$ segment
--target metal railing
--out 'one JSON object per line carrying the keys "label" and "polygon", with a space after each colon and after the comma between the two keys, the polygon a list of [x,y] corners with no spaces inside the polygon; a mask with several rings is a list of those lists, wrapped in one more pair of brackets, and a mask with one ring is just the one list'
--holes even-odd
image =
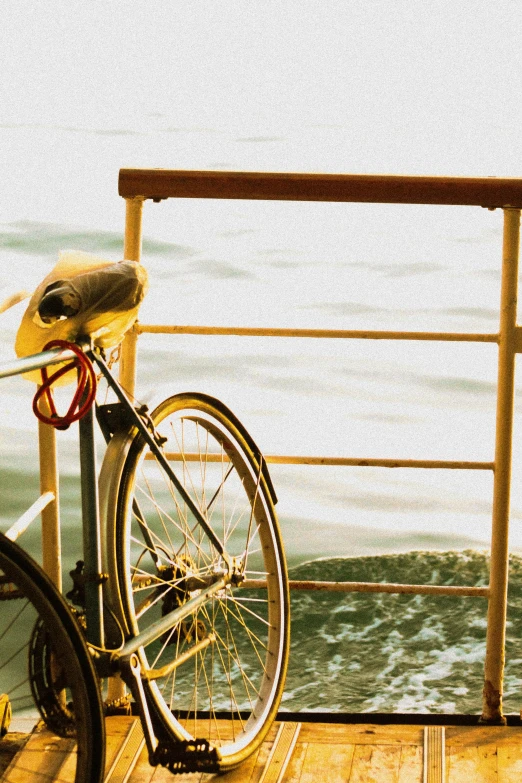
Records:
{"label": "metal railing", "polygon": [[[119,193],[126,201],[124,258],[141,261],[143,202],[148,199],[155,201],[171,198],[233,199],[462,205],[504,210],[504,222],[499,329],[497,333],[478,334],[435,332],[404,332],[357,330],[283,329],[231,327],[154,325],[138,324],[127,337],[122,350],[120,373],[121,384],[132,393],[136,374],[136,343],[139,333],[201,334],[342,339],[378,339],[494,343],[498,345],[498,361],[495,454],[493,462],[349,458],[315,456],[267,455],[267,462],[333,465],[488,470],[493,472],[493,498],[490,573],[489,587],[468,587],[340,582],[291,582],[292,589],[468,595],[488,598],[488,615],[482,720],[492,723],[503,722],[502,703],[508,573],[508,544],[512,451],[515,357],[522,349],[522,330],[516,324],[522,179],[310,174],[121,169],[119,180]],[[48,463],[47,476],[42,477],[42,492],[57,491],[52,478],[54,459],[53,434],[43,425],[42,446]],[[44,527],[57,525],[57,501],[52,501],[42,513]]]}

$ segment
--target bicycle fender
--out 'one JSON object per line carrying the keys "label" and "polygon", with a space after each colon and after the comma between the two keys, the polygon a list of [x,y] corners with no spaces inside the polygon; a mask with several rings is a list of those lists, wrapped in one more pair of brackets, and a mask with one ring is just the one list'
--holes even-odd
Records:
{"label": "bicycle fender", "polygon": [[[261,472],[269,492],[273,505],[277,505],[278,499],[268,470],[268,466],[260,450],[252,437],[245,427],[230,409],[223,403],[219,400],[209,395],[203,393],[193,392],[184,392],[173,396],[180,399],[187,398],[195,398],[216,408],[228,418],[237,430],[253,454],[258,465],[261,465]],[[154,410],[151,415],[154,419]]]}

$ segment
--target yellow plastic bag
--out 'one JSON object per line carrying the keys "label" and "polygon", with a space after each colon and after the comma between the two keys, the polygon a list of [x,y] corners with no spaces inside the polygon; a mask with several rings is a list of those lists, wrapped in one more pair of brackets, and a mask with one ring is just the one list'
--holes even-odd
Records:
{"label": "yellow plastic bag", "polygon": [[[33,293],[18,330],[15,345],[17,356],[22,357],[42,351],[46,343],[55,339],[74,341],[83,336],[88,336],[97,347],[112,348],[121,342],[126,332],[135,322],[139,308],[147,289],[147,272],[141,264],[133,261],[121,261],[117,263],[78,251],[64,251],[59,254],[59,261]],[[23,376],[28,379],[40,383],[40,371],[33,371]],[[74,381],[74,372],[64,376],[61,382],[66,383]]]}

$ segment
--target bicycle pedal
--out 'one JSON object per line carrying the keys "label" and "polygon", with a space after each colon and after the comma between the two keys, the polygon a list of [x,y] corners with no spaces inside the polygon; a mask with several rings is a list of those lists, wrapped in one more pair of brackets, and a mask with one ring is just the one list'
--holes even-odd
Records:
{"label": "bicycle pedal", "polygon": [[166,768],[173,774],[180,774],[194,772],[219,772],[219,754],[217,748],[212,747],[206,739],[197,739],[170,743],[160,742],[154,754],[153,765],[160,765]]}

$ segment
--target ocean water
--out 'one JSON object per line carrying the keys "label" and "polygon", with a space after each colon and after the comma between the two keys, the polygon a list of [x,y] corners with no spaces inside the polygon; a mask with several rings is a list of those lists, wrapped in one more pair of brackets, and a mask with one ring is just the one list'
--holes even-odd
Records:
{"label": "ocean water", "polygon": [[[319,595],[302,592],[292,598],[292,643],[291,666],[283,708],[323,711],[326,705],[333,711],[346,712],[461,713],[480,714],[486,637],[485,599],[378,594]],[[420,552],[353,558],[332,558],[306,563],[292,569],[292,577],[301,579],[401,582],[406,574],[416,583],[483,586],[488,583],[488,564],[486,555],[475,551],[466,550],[447,552]],[[511,564],[504,690],[504,708],[507,713],[519,711],[521,651],[520,630],[522,603],[522,560],[516,556]]]}
{"label": "ocean water", "polygon": [[[32,290],[65,249],[79,249],[117,260],[122,256],[124,205],[116,192],[120,166],[208,169],[521,176],[518,148],[520,73],[518,53],[519,16],[514,2],[452,4],[437,0],[422,8],[408,0],[393,3],[269,1],[261,4],[195,2],[186,7],[153,8],[143,2],[112,8],[54,0],[37,9],[7,0],[1,63],[0,301],[14,290]],[[179,201],[144,205],[144,260],[152,281],[140,320],[151,323],[488,332],[498,329],[502,214],[481,209],[382,205]],[[494,448],[496,351],[491,345],[144,335],[140,341],[138,393],[198,390],[217,396],[233,409],[266,454],[492,460]],[[291,572],[304,578],[483,583],[490,537],[492,476],[487,472],[359,468],[272,466],[281,523]],[[380,711],[479,711],[486,606],[481,599],[433,599],[422,596],[295,596],[292,665],[284,704],[287,708]],[[38,493],[35,423],[30,409],[32,386],[21,379],[8,379],[0,387],[0,523],[4,530]],[[516,418],[511,532],[513,584],[505,704],[516,711],[520,656],[517,641],[522,535],[522,443]],[[79,518],[76,433],[60,433],[65,568],[76,560]],[[10,358],[24,303],[0,315],[0,357]],[[26,533],[27,546],[38,553],[38,534]]]}

